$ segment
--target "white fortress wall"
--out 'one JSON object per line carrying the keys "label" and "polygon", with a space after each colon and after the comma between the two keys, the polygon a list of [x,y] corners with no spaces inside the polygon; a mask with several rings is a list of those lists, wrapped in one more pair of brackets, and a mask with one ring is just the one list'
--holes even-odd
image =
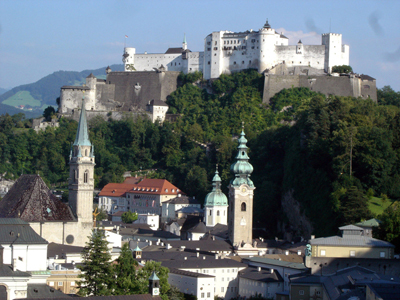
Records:
{"label": "white fortress wall", "polygon": [[299,53],[296,51],[297,47],[295,44],[290,46],[276,46],[276,53],[277,58],[275,64],[285,63],[288,66],[296,66],[300,65],[305,66],[310,66],[317,69],[324,69],[325,51],[325,46],[321,45],[304,45],[301,52]]}

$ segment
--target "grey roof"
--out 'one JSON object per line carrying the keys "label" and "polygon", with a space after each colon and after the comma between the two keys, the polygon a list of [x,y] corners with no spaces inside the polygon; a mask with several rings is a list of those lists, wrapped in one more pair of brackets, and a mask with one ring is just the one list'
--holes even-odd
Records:
{"label": "grey roof", "polygon": [[168,106],[165,101],[159,100],[151,100],[149,104],[151,105],[149,106],[165,106],[169,107]]}
{"label": "grey roof", "polygon": [[221,240],[205,240],[195,241],[181,240],[179,241],[170,241],[169,244],[173,247],[178,248],[181,246],[185,246],[185,249],[190,249],[194,251],[198,248],[202,251],[214,252],[218,252],[225,251],[223,252],[232,251],[232,247],[228,242]]}
{"label": "grey roof", "polygon": [[365,236],[351,235],[345,235],[344,237],[336,236],[329,237],[323,238],[318,238],[310,240],[310,245],[318,245],[337,246],[348,247],[352,246],[365,247],[387,247],[394,248],[394,245],[388,242],[369,237]]}
{"label": "grey roof", "polygon": [[206,231],[206,225],[202,222],[201,222],[197,224],[191,228],[186,231],[188,231],[194,233],[206,233],[207,229]]}
{"label": "grey roof", "polygon": [[200,204],[198,200],[192,197],[184,196],[186,195],[183,195],[176,197],[163,202],[163,203],[174,204]]}
{"label": "grey roof", "polygon": [[353,225],[348,225],[340,227],[339,226],[339,230],[349,230],[362,231],[363,229],[363,228]]}
{"label": "grey roof", "polygon": [[261,263],[271,265],[279,266],[287,268],[297,269],[300,270],[307,269],[305,265],[303,263],[299,263],[283,261],[278,260],[274,259],[267,258],[261,257],[253,257],[248,259],[251,262]]}
{"label": "grey roof", "polygon": [[[0,243],[4,245],[5,244],[47,244],[48,242],[37,234],[30,226],[29,224],[18,219],[9,219],[5,220],[0,217]],[[15,220],[15,223],[13,225],[11,220]]]}
{"label": "grey roof", "polygon": [[17,270],[15,271],[13,271],[13,267],[11,265],[3,264],[4,265],[0,265],[0,277],[29,277],[31,276],[29,273]]}
{"label": "grey roof", "polygon": [[161,261],[178,261],[197,260],[201,259],[198,257],[202,257],[205,256],[207,260],[208,259],[214,259],[214,255],[211,255],[207,253],[205,254],[203,253],[197,257],[197,253],[192,251],[188,251],[185,249],[170,249],[166,251],[159,250],[157,251],[147,251],[147,246],[142,252],[142,259],[148,261],[146,260]]}
{"label": "grey roof", "polygon": [[175,48],[168,48],[166,52],[164,53],[167,54],[179,54],[183,52],[185,50],[182,48],[177,47]]}
{"label": "grey roof", "polygon": [[239,273],[239,277],[262,282],[280,282],[284,281],[280,274],[276,271],[272,269],[271,269],[262,268],[259,272],[257,267],[248,267],[245,269],[240,271]]}
{"label": "grey roof", "polygon": [[97,78],[92,74],[94,73],[90,73],[86,78]]}
{"label": "grey roof", "polygon": [[60,291],[56,289],[45,284],[28,284],[27,291],[27,297],[25,298],[32,299],[65,299],[72,298],[71,296],[67,295]]}
{"label": "grey roof", "polygon": [[397,283],[368,283],[368,287],[369,286],[371,290],[375,291],[376,294],[375,299],[392,300],[396,300],[400,299],[400,285]]}
{"label": "grey roof", "polygon": [[218,223],[208,232],[212,235],[214,235],[224,239],[227,239],[228,237],[228,225],[226,225]]}
{"label": "grey roof", "polygon": [[360,77],[362,80],[375,81],[376,79],[368,75],[362,74],[361,73]]}
{"label": "grey roof", "polygon": [[171,273],[184,276],[198,278],[212,278],[216,276],[209,275],[207,274],[194,272],[182,270],[171,268],[169,273]]}
{"label": "grey roof", "polygon": [[76,137],[75,141],[73,145],[76,146],[76,145],[81,146],[91,146],[91,144],[89,138],[87,120],[86,115],[85,102],[83,98],[80,116],[78,125]]}
{"label": "grey roof", "polygon": [[180,209],[175,212],[180,213],[193,214],[198,213],[200,214],[204,212],[204,210],[199,207],[184,207]]}
{"label": "grey roof", "polygon": [[150,237],[164,239],[180,239],[180,237],[172,233],[167,231],[157,230],[157,231],[149,229],[145,229],[139,228],[140,229],[124,228],[120,228],[120,235],[124,236],[128,236],[143,237]]}
{"label": "grey roof", "polygon": [[[108,296],[92,296],[87,298],[87,299],[94,300],[161,300],[163,299],[159,296],[153,296],[150,294],[136,294],[132,295],[128,295]],[[47,298],[40,297],[38,298],[34,298],[24,299],[27,300],[54,300],[55,298]],[[56,297],[57,300],[58,299],[69,299],[74,298],[74,300],[76,296],[70,296],[63,294],[66,296],[60,297]]]}
{"label": "grey roof", "polygon": [[72,246],[63,244],[49,243],[48,247],[47,256],[48,257],[55,257],[55,255],[58,255],[59,258],[66,258],[66,254],[71,253],[81,253],[83,249],[83,247],[76,246]]}
{"label": "grey roof", "polygon": [[202,255],[198,259],[178,260],[170,260],[162,261],[162,266],[170,268],[188,269],[207,268],[242,268],[247,267],[247,265],[231,259],[216,259],[213,257]]}
{"label": "grey roof", "polygon": [[47,186],[39,175],[30,175],[24,174],[18,179],[0,203],[0,217],[7,218],[20,218],[25,221],[29,222],[50,221],[72,221],[74,218],[71,211],[67,205],[53,195]]}

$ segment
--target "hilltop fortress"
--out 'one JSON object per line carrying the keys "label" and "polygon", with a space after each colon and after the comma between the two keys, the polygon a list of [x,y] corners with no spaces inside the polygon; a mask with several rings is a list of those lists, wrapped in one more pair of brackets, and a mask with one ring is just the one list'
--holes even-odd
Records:
{"label": "hilltop fortress", "polygon": [[148,114],[153,121],[157,119],[163,121],[168,107],[164,104],[169,94],[176,90],[179,73],[203,72],[203,79],[212,80],[217,78],[222,74],[229,74],[251,68],[265,75],[263,102],[268,103],[271,97],[284,88],[306,87],[326,95],[348,96],[376,99],[376,80],[368,75],[352,74],[337,74],[331,72],[334,66],[349,65],[349,46],[342,43],[342,35],[334,33],[321,34],[321,45],[305,45],[300,41],[295,45],[290,45],[287,37],[273,29],[267,21],[259,31],[248,30],[244,32],[216,31],[206,36],[204,42],[204,51],[195,52],[189,51],[185,36],[181,47],[167,49],[166,53],[136,53],[136,48],[126,47],[123,54],[124,72],[112,72],[108,67],[106,80],[100,80],[91,75],[86,80],[86,84],[82,86],[62,86],[61,91],[59,113],[77,119],[83,96],[85,94],[85,105],[88,112],[88,119],[95,115],[110,115],[114,118],[119,118],[123,112],[140,113]]}

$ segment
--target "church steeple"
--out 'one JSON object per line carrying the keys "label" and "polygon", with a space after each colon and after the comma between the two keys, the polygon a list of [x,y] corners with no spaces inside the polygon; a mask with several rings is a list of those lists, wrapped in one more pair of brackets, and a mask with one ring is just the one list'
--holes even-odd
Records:
{"label": "church steeple", "polygon": [[205,210],[205,220],[206,226],[214,226],[219,223],[227,226],[227,216],[228,200],[225,194],[221,190],[221,179],[218,173],[218,166],[217,164],[215,174],[212,181],[213,181],[212,185],[213,187],[212,191],[206,196],[204,204]]}
{"label": "church steeple", "polygon": [[184,40],[183,38],[182,48],[183,50],[187,50],[187,47],[186,34],[184,34]]}
{"label": "church steeple", "polygon": [[78,221],[87,224],[86,226],[93,226],[92,216],[94,181],[94,168],[95,164],[94,157],[94,150],[89,138],[86,112],[84,99],[82,99],[82,106],[75,140],[72,146],[72,151],[70,155],[69,198],[69,202],[72,210]]}
{"label": "church steeple", "polygon": [[234,173],[235,177],[231,182],[229,186],[229,204],[230,208],[229,213],[229,219],[228,230],[229,238],[233,246],[239,249],[246,244],[252,245],[253,201],[254,185],[250,178],[250,175],[253,171],[253,166],[248,162],[249,158],[247,153],[248,149],[246,145],[247,141],[242,124],[242,131],[238,140],[238,153],[236,157],[236,161],[231,165],[231,171]]}
{"label": "church steeple", "polygon": [[248,147],[246,146],[247,140],[245,136],[243,125],[242,126],[242,131],[238,140],[239,143],[238,148],[238,153],[236,157],[236,161],[231,166],[231,170],[235,175],[235,179],[230,183],[234,186],[239,186],[243,184],[247,184],[251,187],[255,186],[254,185],[250,178],[250,175],[253,171],[253,166],[248,162],[249,158],[247,153]]}
{"label": "church steeple", "polygon": [[75,141],[73,145],[76,146],[91,146],[88,133],[87,121],[85,105],[85,101],[86,100],[82,99],[82,105],[81,112],[78,125],[76,137]]}

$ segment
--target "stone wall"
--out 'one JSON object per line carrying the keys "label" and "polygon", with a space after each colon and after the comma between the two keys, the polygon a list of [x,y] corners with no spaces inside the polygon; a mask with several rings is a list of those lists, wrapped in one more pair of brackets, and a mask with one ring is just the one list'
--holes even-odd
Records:
{"label": "stone wall", "polygon": [[[376,85],[376,80],[368,76],[371,79],[364,79],[365,75],[358,75],[354,74],[342,76],[316,75],[287,75],[291,72],[289,70],[279,66],[280,70],[277,75],[272,72],[265,75],[264,85],[263,102],[267,104],[274,95],[283,89],[286,89],[294,87],[306,87],[313,91],[325,94],[327,97],[333,95],[342,96],[361,97],[366,100],[369,96],[373,101],[377,102]],[[310,72],[307,70],[306,74]]]}

